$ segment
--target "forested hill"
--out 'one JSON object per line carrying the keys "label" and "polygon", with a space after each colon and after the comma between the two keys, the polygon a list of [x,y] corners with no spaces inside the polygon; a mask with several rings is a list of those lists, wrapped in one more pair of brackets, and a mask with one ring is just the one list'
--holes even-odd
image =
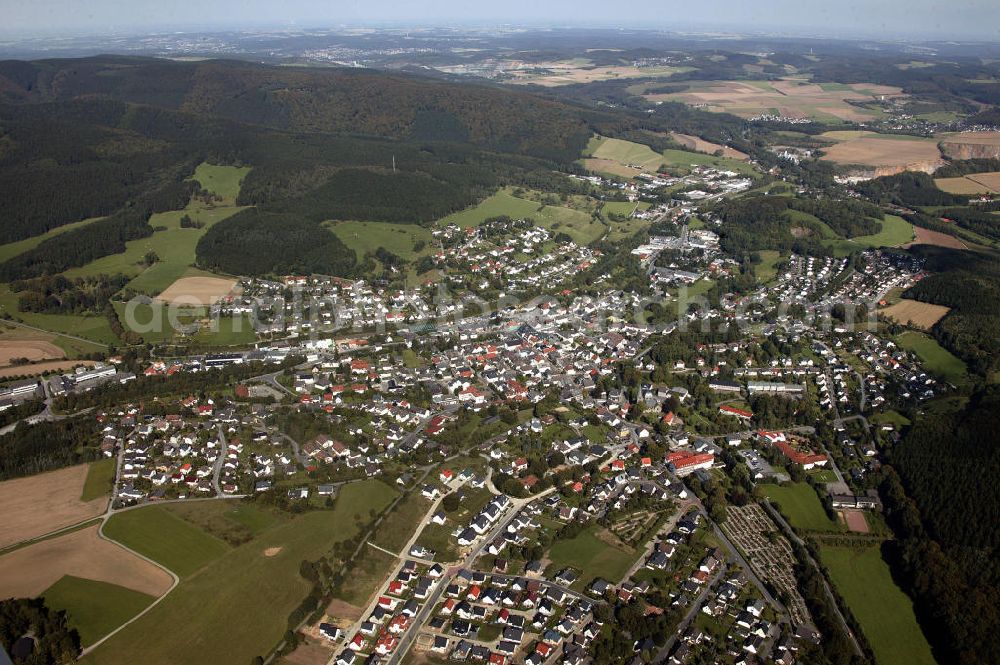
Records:
{"label": "forested hill", "polygon": [[0,102],[20,104],[100,97],[291,131],[358,134],[410,140],[467,142],[485,148],[567,162],[577,159],[593,130],[588,120],[601,116],[577,107],[525,93],[481,85],[451,83],[425,77],[346,68],[287,68],[235,61],[178,62],[148,58],[103,56],[80,59],[0,62]]}

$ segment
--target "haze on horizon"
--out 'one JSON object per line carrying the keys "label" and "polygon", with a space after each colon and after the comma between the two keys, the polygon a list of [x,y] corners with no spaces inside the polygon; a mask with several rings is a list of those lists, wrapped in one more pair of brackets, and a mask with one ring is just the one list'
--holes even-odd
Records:
{"label": "haze on horizon", "polygon": [[10,0],[4,8],[0,34],[19,37],[41,37],[56,35],[143,33],[168,30],[205,31],[253,28],[314,28],[371,25],[451,26],[494,25],[641,28],[684,30],[724,30],[748,33],[769,32],[807,36],[960,39],[979,41],[1000,41],[1000,3],[993,0],[875,0],[849,0],[843,3],[809,0],[706,0],[696,3],[673,0],[629,6],[599,0],[509,0],[503,3],[473,4],[465,0],[433,0],[413,3],[388,0],[288,0],[279,3],[272,0],[86,0]]}

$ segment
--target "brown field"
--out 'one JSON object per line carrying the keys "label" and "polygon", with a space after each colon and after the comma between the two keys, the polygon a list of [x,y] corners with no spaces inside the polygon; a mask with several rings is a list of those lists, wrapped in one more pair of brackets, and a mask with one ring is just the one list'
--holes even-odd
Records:
{"label": "brown field", "polygon": [[949,312],[951,308],[912,300],[903,299],[893,305],[878,312],[904,325],[909,323],[916,327],[926,330],[930,328]]}
{"label": "brown field", "polygon": [[924,244],[933,245],[957,249],[968,249],[967,245],[960,239],[944,233],[914,226],[915,240],[902,246],[904,248],[908,248],[914,245]]}
{"label": "brown field", "polygon": [[90,366],[94,365],[95,361],[79,360],[66,360],[62,361],[48,361],[36,363],[28,365],[4,367],[0,368],[0,379],[3,379],[20,376],[35,376],[51,372],[59,372],[69,370],[81,365]]}
{"label": "brown field", "polygon": [[102,513],[107,505],[107,500],[103,498],[84,503],[80,499],[88,471],[87,463],[32,476],[0,482],[0,504],[4,509],[3,521],[0,525],[0,548],[41,536],[47,533],[75,524]]}
{"label": "brown field", "polygon": [[644,171],[630,167],[622,164],[614,160],[597,158],[586,158],[581,161],[586,169],[595,173],[604,173],[632,179]]}
{"label": "brown field", "polygon": [[[885,138],[869,133],[865,133],[839,142],[825,149],[824,159],[842,164],[871,166],[877,169],[900,170],[904,169],[930,171],[943,163],[935,139],[911,139]],[[820,136],[827,138],[829,133]]]}
{"label": "brown field", "polygon": [[161,293],[156,299],[162,302],[190,305],[209,305],[230,293],[236,285],[236,280],[214,277],[185,277],[177,280]]}
{"label": "brown field", "polygon": [[326,665],[336,653],[323,636],[319,635],[318,628],[313,630],[311,626],[302,631],[307,635],[306,641],[300,643],[298,647],[290,654],[281,659],[278,663],[293,665]]}
{"label": "brown field", "polygon": [[9,365],[13,359],[25,358],[31,361],[37,361],[64,358],[65,354],[63,350],[48,341],[38,340],[6,340],[0,339],[0,365]]}
{"label": "brown field", "polygon": [[670,136],[679,143],[692,150],[709,154],[715,154],[715,152],[721,149],[723,157],[744,160],[749,160],[748,155],[727,146],[723,146],[704,140],[699,137],[671,132]]}
{"label": "brown field", "polygon": [[863,511],[857,510],[841,510],[840,515],[850,531],[857,533],[863,533],[865,534],[870,532],[870,528],[868,524]]}
{"label": "brown field", "polygon": [[1000,132],[963,132],[942,136],[941,140],[942,150],[946,155],[956,159],[987,158],[1000,158]]}
{"label": "brown field", "polygon": [[991,193],[1000,193],[1000,172],[971,174],[963,177],[943,178],[935,179],[935,184],[942,190],[954,194],[964,194],[969,195]]}
{"label": "brown field", "polygon": [[766,113],[792,118],[835,118],[852,121],[864,121],[876,117],[876,113],[851,105],[847,101],[875,101],[879,95],[898,96],[902,91],[897,88],[867,84],[854,84],[835,90],[825,90],[819,85],[798,79],[783,79],[776,81],[717,81],[693,82],[691,89],[676,93],[652,93],[643,96],[650,101],[680,101],[693,105],[704,107],[711,111],[726,111],[746,118]]}
{"label": "brown field", "polygon": [[330,617],[341,621],[332,621],[336,624],[348,624],[358,620],[363,615],[364,609],[338,599],[333,599],[326,608],[326,614]]}
{"label": "brown field", "polygon": [[114,543],[98,537],[98,525],[18,549],[0,557],[0,598],[37,596],[65,575],[112,583],[155,596],[160,596],[170,588],[173,579],[165,571],[131,553]]}

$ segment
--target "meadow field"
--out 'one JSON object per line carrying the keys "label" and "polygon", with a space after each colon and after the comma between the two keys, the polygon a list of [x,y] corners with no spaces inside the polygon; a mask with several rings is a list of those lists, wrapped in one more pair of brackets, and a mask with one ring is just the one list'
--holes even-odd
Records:
{"label": "meadow field", "polygon": [[580,571],[581,575],[573,587],[579,589],[584,588],[597,578],[602,578],[614,582],[620,579],[639,555],[635,550],[621,543],[607,531],[594,526],[582,530],[575,538],[555,541],[546,556],[550,560],[555,571],[568,567]]}
{"label": "meadow field", "polygon": [[874,132],[854,131],[834,131],[820,134],[819,138],[834,140],[835,144],[824,149],[824,155],[822,159],[845,165],[858,165],[886,169],[899,169],[924,170],[944,164],[936,139],[902,135],[878,134]]}
{"label": "meadow field", "polygon": [[66,575],[41,594],[50,609],[66,611],[68,624],[79,632],[82,645],[86,647],[100,639],[147,607],[155,600],[154,596],[114,584]]}
{"label": "meadow field", "polygon": [[929,372],[938,376],[946,381],[957,385],[966,382],[968,378],[967,368],[964,362],[952,354],[931,337],[925,334],[913,331],[907,331],[896,337],[896,343],[901,347],[915,353],[920,358],[925,369]]}
{"label": "meadow field", "polygon": [[933,665],[935,661],[927,641],[916,620],[912,601],[894,582],[889,568],[877,547],[862,549],[845,548],[820,545],[822,563],[828,570],[835,586],[860,624],[874,652],[878,665]]}
{"label": "meadow field", "polygon": [[[437,251],[437,247],[429,230],[421,225],[413,224],[398,224],[379,222],[344,221],[327,223],[330,229],[351,249],[355,252],[360,260],[368,253],[382,247],[406,260],[410,261]],[[422,242],[423,248],[416,249]]]}
{"label": "meadow field", "polygon": [[199,165],[191,179],[198,181],[202,188],[222,197],[223,203],[234,206],[236,198],[239,194],[242,182],[251,169],[250,167],[241,167],[213,165],[206,162]]}
{"label": "meadow field", "polygon": [[785,485],[765,484],[760,486],[765,494],[779,509],[793,527],[809,531],[832,532],[843,531],[844,527],[836,521],[828,517],[814,489],[805,482]]}
{"label": "meadow field", "polygon": [[1000,172],[983,173],[971,174],[959,177],[943,178],[936,178],[935,183],[940,190],[954,194],[971,195],[993,193],[1000,193]]}
{"label": "meadow field", "polygon": [[540,207],[539,203],[515,197],[505,189],[496,193],[474,206],[447,216],[437,222],[438,227],[453,224],[464,228],[477,226],[489,218],[504,215],[516,218],[534,217]]}
{"label": "meadow field", "polygon": [[[201,540],[221,543],[223,551],[206,564],[191,560],[194,555],[174,543],[169,537],[155,536],[156,547],[145,547],[155,560],[170,561],[192,572],[168,596],[141,618],[104,643],[80,662],[98,665],[139,662],[149,665],[197,665],[215,662],[249,663],[256,655],[265,655],[284,635],[288,615],[308,593],[311,585],[298,574],[302,560],[314,560],[328,553],[333,544],[357,533],[359,519],[366,520],[370,510],[381,511],[399,493],[377,479],[344,485],[332,509],[317,510],[298,515],[282,514],[270,524],[258,523],[259,515],[243,516],[256,525],[253,538],[235,547],[177,515],[168,515],[198,533]],[[135,542],[154,531],[143,519],[128,524],[124,534]],[[131,511],[150,518],[152,524],[166,524],[170,532],[187,533],[148,508]]]}

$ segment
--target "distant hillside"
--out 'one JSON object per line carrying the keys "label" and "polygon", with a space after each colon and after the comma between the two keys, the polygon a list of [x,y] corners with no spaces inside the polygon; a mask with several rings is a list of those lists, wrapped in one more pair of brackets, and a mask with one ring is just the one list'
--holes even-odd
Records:
{"label": "distant hillside", "polygon": [[478,85],[450,83],[431,78],[346,68],[287,68],[232,61],[177,62],[157,59],[104,56],[92,58],[36,61],[0,61],[0,101],[11,103],[48,102],[100,97],[293,131],[358,134],[407,140],[468,142],[493,150],[528,155],[567,163],[578,157],[592,131],[578,108],[521,92]]}

